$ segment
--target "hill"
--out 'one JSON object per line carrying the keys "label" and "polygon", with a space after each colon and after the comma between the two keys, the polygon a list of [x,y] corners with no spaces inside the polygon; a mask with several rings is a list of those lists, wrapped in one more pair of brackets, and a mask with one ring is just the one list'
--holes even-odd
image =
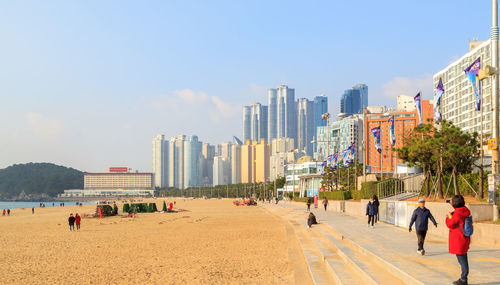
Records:
{"label": "hill", "polygon": [[[15,198],[30,199],[28,198],[37,199],[48,196],[55,197],[58,193],[62,193],[64,189],[83,189],[83,172],[75,169],[57,165],[50,163],[29,163],[27,164],[16,164],[0,170],[0,199],[11,199]],[[23,191],[28,196],[20,195]]]}

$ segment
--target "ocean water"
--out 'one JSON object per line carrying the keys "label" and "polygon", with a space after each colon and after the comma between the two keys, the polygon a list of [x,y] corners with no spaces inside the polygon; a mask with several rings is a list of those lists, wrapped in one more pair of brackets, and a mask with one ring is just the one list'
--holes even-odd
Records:
{"label": "ocean water", "polygon": [[[52,206],[54,202],[54,207],[59,207],[60,202],[55,201],[45,202],[20,202],[14,201],[16,202],[6,201],[0,201],[0,211],[4,209],[11,209],[28,208],[28,209],[40,207],[40,203],[44,203],[46,208],[47,207],[52,207]],[[76,205],[76,201],[65,201],[65,206],[74,206]],[[96,204],[96,202],[94,201],[88,201],[84,202],[80,202],[85,205],[92,204]]]}

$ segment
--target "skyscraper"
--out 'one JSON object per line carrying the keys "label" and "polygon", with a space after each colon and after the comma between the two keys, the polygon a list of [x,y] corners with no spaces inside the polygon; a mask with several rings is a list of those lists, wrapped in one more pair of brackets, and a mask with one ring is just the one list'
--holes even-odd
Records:
{"label": "skyscraper", "polygon": [[245,141],[249,139],[251,139],[251,107],[249,106],[243,106],[243,115],[242,119],[243,123],[243,141]]}
{"label": "skyscraper", "polygon": [[232,153],[231,160],[231,182],[232,184],[236,184],[241,183],[241,145],[239,144],[233,144],[231,147],[231,155]]}
{"label": "skyscraper", "polygon": [[196,135],[192,135],[187,137],[187,138],[184,142],[184,171],[183,175],[184,177],[184,181],[183,188],[192,187],[196,187],[201,185],[200,176],[201,163],[200,161],[202,149],[202,143],[198,141],[198,137]]}
{"label": "skyscraper", "polygon": [[278,90],[270,88],[272,89],[268,89],[268,118],[267,116],[268,122],[268,137],[267,141],[271,143],[272,139],[277,138],[277,91]]}
{"label": "skyscraper", "polygon": [[253,141],[260,141],[261,138],[265,138],[267,141],[268,115],[268,107],[264,106],[259,103],[253,103],[250,107],[250,139]]}
{"label": "skyscraper", "polygon": [[168,153],[169,155],[168,141],[165,141],[164,135],[158,134],[160,135],[156,135],[152,142],[153,148],[152,166],[154,177],[154,186],[162,188],[168,186],[169,168]]}
{"label": "skyscraper", "polygon": [[363,112],[363,108],[366,108],[368,105],[368,86],[364,84],[359,84],[349,89],[345,90],[342,96],[341,101],[341,113],[352,114],[360,114]]}
{"label": "skyscraper", "polygon": [[231,176],[230,166],[232,162],[228,160],[224,157],[220,156],[216,156],[214,159],[213,170],[213,178],[214,176],[213,184],[214,186],[219,185],[224,185],[232,183],[229,180]]}
{"label": "skyscraper", "polygon": [[[324,94],[314,97],[314,138],[317,142],[317,127],[320,126],[326,126],[327,122],[325,122],[327,121],[322,119],[322,114],[324,114],[328,112],[328,97]],[[317,149],[312,150],[315,152],[316,150]]]}
{"label": "skyscraper", "polygon": [[213,168],[215,153],[215,146],[211,145],[207,143],[204,143],[202,147],[202,158],[203,156],[202,165],[202,186],[212,186],[213,184]]}
{"label": "skyscraper", "polygon": [[309,155],[313,154],[312,144],[311,142],[314,136],[314,109],[313,102],[305,98],[299,98],[297,102],[297,147],[299,150],[303,150]]}
{"label": "skyscraper", "polygon": [[293,138],[296,145],[297,145],[297,113],[295,99],[295,90],[290,88],[285,85],[280,85],[277,89],[277,109],[276,113],[277,137],[286,137]]}

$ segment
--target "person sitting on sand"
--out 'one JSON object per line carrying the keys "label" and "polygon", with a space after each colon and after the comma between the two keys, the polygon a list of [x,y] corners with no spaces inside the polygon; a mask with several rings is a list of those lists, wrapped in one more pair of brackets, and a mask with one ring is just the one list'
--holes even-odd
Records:
{"label": "person sitting on sand", "polygon": [[314,214],[311,212],[308,217],[307,223],[309,228],[314,224],[318,224],[318,222]]}

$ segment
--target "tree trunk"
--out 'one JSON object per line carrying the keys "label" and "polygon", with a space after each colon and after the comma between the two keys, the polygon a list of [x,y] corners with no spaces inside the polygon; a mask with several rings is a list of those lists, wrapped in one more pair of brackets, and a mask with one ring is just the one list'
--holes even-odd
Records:
{"label": "tree trunk", "polygon": [[425,183],[427,184],[425,184],[426,188],[426,197],[429,197],[430,195],[430,187],[431,177],[431,173],[432,172],[428,171],[426,173]]}
{"label": "tree trunk", "polygon": [[480,199],[483,199],[484,197],[484,170],[482,164],[481,167],[479,169],[479,184],[480,182],[479,189],[479,195]]}
{"label": "tree trunk", "polygon": [[438,180],[438,196],[441,200],[442,199],[444,198],[443,189],[443,176],[441,172],[441,170],[438,175],[439,175]]}
{"label": "tree trunk", "polygon": [[456,169],[454,166],[452,173],[453,184],[455,192],[455,195],[460,195],[460,190],[458,188],[458,183],[456,173]]}

